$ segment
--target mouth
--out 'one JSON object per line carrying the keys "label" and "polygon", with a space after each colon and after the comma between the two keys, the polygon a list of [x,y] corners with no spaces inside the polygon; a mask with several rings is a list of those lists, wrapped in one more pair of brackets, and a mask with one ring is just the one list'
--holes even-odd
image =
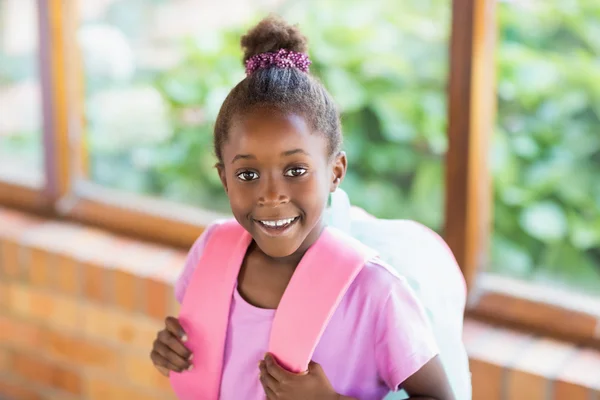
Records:
{"label": "mouth", "polygon": [[269,236],[280,236],[290,231],[290,230],[298,221],[300,218],[299,216],[290,218],[274,220],[254,220],[264,233],[265,233]]}

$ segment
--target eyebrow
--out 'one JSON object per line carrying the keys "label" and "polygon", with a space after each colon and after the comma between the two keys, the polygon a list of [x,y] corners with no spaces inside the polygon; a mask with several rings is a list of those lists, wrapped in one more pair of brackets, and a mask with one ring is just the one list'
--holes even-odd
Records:
{"label": "eyebrow", "polygon": [[[231,162],[232,164],[241,159],[248,160],[256,160],[256,156],[255,156],[251,154],[237,154],[232,160]],[[282,153],[281,152],[281,156],[288,157],[292,155],[299,154],[309,155],[307,152],[302,149],[297,149],[289,150]]]}

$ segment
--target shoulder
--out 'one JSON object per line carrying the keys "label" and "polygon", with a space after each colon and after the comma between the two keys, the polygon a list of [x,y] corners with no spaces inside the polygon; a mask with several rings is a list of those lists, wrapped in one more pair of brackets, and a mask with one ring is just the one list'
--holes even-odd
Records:
{"label": "shoulder", "polygon": [[229,220],[218,220],[206,227],[202,233],[196,240],[188,252],[184,266],[180,275],[175,284],[175,295],[177,300],[181,303],[197,265],[210,239],[218,228],[227,222]]}
{"label": "shoulder", "polygon": [[411,291],[406,279],[400,275],[389,265],[380,259],[376,257],[367,261],[362,269],[355,279],[350,289],[352,290],[354,295],[365,296],[384,302],[392,295],[399,292]]}

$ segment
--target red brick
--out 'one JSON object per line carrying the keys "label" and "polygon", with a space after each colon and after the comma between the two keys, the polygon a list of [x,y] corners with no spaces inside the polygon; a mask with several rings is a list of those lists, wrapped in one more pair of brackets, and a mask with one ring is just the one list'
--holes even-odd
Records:
{"label": "red brick", "polygon": [[154,391],[154,389],[168,392],[172,391],[169,380],[158,372],[152,363],[149,356],[127,355],[123,358],[123,375],[128,383],[129,382],[140,387],[145,387]]}
{"label": "red brick", "polygon": [[61,256],[57,256],[55,266],[56,269],[55,286],[58,291],[65,294],[76,295],[80,293],[80,270],[76,261],[69,257]]}
{"label": "red brick", "polygon": [[507,398],[513,400],[546,400],[547,398],[549,386],[549,382],[545,377],[518,370],[511,369],[507,378],[506,387]]}
{"label": "red brick", "polygon": [[144,311],[150,316],[157,319],[162,320],[166,317],[169,310],[170,300],[172,293],[168,284],[154,279],[145,279],[145,298]]}
{"label": "red brick", "polygon": [[19,278],[23,274],[20,267],[19,252],[20,248],[17,243],[10,241],[6,240],[2,240],[0,243],[0,276],[4,276],[8,279],[15,279]]}
{"label": "red brick", "polygon": [[170,294],[171,292],[170,298],[168,311],[168,315],[177,317],[179,314],[181,305],[179,303],[176,299],[174,295],[174,291],[171,287]]}
{"label": "red brick", "polygon": [[36,321],[43,321],[53,326],[72,331],[77,331],[81,324],[81,316],[82,318],[81,305],[77,299],[33,289],[20,285],[11,285],[9,293],[9,299],[11,306],[13,312],[24,319],[32,319]]}
{"label": "red brick", "polygon": [[5,348],[1,347],[0,348],[0,376],[4,373],[10,371],[11,361],[9,350]]}
{"label": "red brick", "polygon": [[475,359],[470,359],[470,367],[472,374],[472,386],[473,394],[472,398],[475,400],[502,400],[503,370],[502,366]]}
{"label": "red brick", "polygon": [[5,282],[2,280],[0,280],[0,311],[10,310],[9,295],[9,284]]}
{"label": "red brick", "polygon": [[49,260],[49,256],[47,252],[43,250],[34,248],[24,248],[27,255],[25,258],[26,262],[25,267],[27,277],[29,282],[34,286],[45,287],[49,287],[51,279]]}
{"label": "red brick", "polygon": [[553,400],[589,400],[591,395],[591,389],[576,384],[565,382],[558,381],[554,383],[554,395]]}
{"label": "red brick", "polygon": [[74,372],[40,359],[40,358],[27,355],[20,353],[13,354],[12,364],[14,374],[20,376],[26,380],[61,390],[70,393],[78,395],[82,394],[82,386],[81,377]]}
{"label": "red brick", "polygon": [[147,389],[136,390],[135,388],[129,385],[120,384],[106,378],[91,376],[86,383],[86,398],[90,400],[124,399],[149,400],[155,400],[164,399],[164,396],[159,395],[155,396],[148,394]]}
{"label": "red brick", "polygon": [[118,367],[118,355],[114,348],[91,342],[93,341],[73,337],[69,335],[53,331],[48,331],[44,336],[44,349],[49,356],[68,363],[72,363],[78,366],[91,366],[100,367],[103,369],[111,371],[117,371]]}
{"label": "red brick", "polygon": [[549,339],[538,339],[522,351],[518,358],[510,366],[512,370],[509,375],[507,383],[507,391],[510,399],[520,400],[521,399],[536,399],[545,400],[551,393],[552,386],[550,383],[559,369],[565,364],[566,360],[574,354],[574,347],[569,345]]}
{"label": "red brick", "polygon": [[17,383],[13,378],[9,377],[0,377],[0,395],[4,398],[12,400],[41,400],[42,396],[35,392],[28,386],[21,384]]}
{"label": "red brick", "polygon": [[81,400],[80,398],[74,395],[63,392],[55,391],[48,393],[44,393],[44,400]]}
{"label": "red brick", "polygon": [[83,294],[87,299],[100,302],[107,302],[108,299],[106,285],[106,279],[107,269],[101,265],[87,262],[82,264],[82,274]]}
{"label": "red brick", "polygon": [[84,334],[89,337],[127,345],[145,351],[149,352],[156,337],[157,332],[164,328],[164,323],[156,321],[146,317],[140,316],[129,315],[120,310],[94,305],[88,305],[84,308],[83,329]]}
{"label": "red brick", "polygon": [[16,319],[3,316],[0,315],[0,343],[3,343],[13,347],[29,349],[33,349],[37,348],[42,344],[43,332],[38,326],[24,321],[20,321]]}
{"label": "red brick", "polygon": [[140,296],[141,278],[121,270],[110,270],[109,272],[110,278],[109,283],[112,287],[112,293],[114,304],[127,311],[136,311],[138,308],[138,301]]}

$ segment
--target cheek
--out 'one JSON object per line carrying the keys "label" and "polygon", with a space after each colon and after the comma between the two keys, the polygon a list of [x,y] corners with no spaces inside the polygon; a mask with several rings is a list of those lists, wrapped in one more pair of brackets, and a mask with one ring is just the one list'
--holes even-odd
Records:
{"label": "cheek", "polygon": [[246,212],[247,207],[251,207],[253,196],[251,185],[246,185],[240,184],[236,177],[228,179],[228,193],[227,193],[232,211],[232,212],[237,213],[241,213]]}
{"label": "cheek", "polygon": [[327,182],[321,174],[312,177],[295,188],[294,197],[302,202],[302,205],[308,209],[309,208],[313,211],[322,208],[326,204],[329,192],[329,186]]}

